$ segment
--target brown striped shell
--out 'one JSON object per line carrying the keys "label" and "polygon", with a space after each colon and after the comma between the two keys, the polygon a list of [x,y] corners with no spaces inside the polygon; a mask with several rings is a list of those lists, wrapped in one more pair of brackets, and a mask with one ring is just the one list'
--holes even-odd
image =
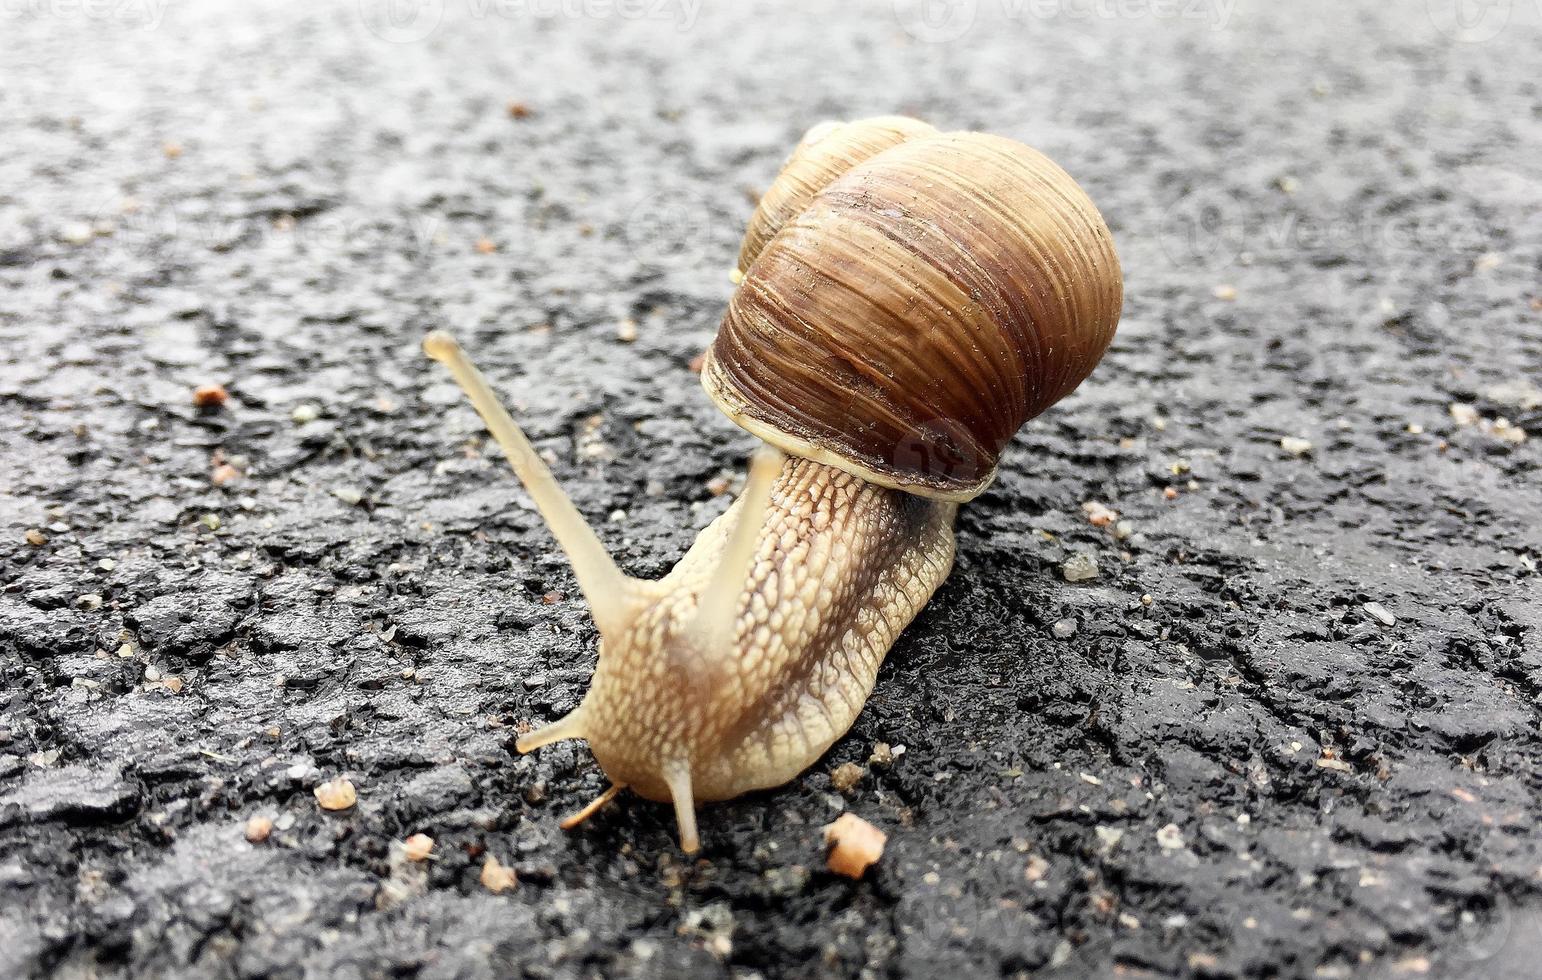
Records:
{"label": "brown striped shell", "polygon": [[899,143],[918,136],[936,134],[935,128],[921,121],[902,116],[884,116],[850,122],[824,122],[809,130],[789,157],[777,179],[762,197],[746,229],[737,264],[739,273],[745,273],[763,248],[785,223],[805,209],[815,194],[836,178],[858,164]]}
{"label": "brown striped shell", "polygon": [[[737,424],[791,453],[848,470],[872,482],[940,499],[969,500],[991,483],[1001,451],[1023,424],[1069,393],[1091,372],[1112,339],[1122,305],[1122,277],[1109,230],[1091,201],[1066,172],[1039,152],[1012,140],[987,134],[891,130],[899,138],[871,153],[871,127],[847,123],[868,142],[851,153],[826,144],[841,138],[840,128],[804,144],[787,165],[797,176],[764,210],[767,242],[743,251],[752,257],[703,366],[703,382],[710,396]],[[814,158],[852,163],[813,167]]]}

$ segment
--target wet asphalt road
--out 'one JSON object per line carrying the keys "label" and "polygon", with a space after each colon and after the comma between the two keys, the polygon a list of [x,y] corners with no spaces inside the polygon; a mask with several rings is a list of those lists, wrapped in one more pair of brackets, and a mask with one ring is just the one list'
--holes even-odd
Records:
{"label": "wet asphalt road", "polygon": [[[3,976],[1049,976],[1524,977],[1541,949],[1542,433],[1541,12],[1533,2],[1273,5],[1239,0],[809,4],[483,2],[263,4],[18,1],[0,4],[0,968]],[[419,353],[423,332],[448,325],[476,355],[629,573],[662,575],[727,501],[753,443],[709,406],[689,366],[715,330],[744,218],[797,136],[815,121],[895,111],[1029,141],[1071,170],[1108,217],[1127,273],[1125,318],[1108,357],[1082,390],[1021,433],[994,488],[961,512],[957,570],[891,654],[864,714],[826,758],[786,788],[702,809],[702,860],[681,859],[667,808],[626,797],[573,835],[555,823],[605,785],[582,744],[516,755],[515,732],[571,710],[583,693],[598,641],[565,563],[459,396]],[[825,873],[818,828],[848,808],[891,834],[884,861],[860,884]],[[358,788],[352,810],[322,812],[311,790],[341,774]],[[419,866],[393,855],[392,843],[419,831],[436,838],[436,859]],[[487,854],[517,870],[518,888],[495,896],[478,882]],[[1091,500],[1130,522],[1123,540],[1086,519]],[[190,392],[205,382],[227,386],[224,408],[196,410]],[[838,793],[828,771],[849,761],[865,767],[857,787]],[[1090,554],[1099,577],[1070,584],[1061,564]],[[868,763],[877,742],[906,748],[889,766]],[[244,839],[251,816],[275,822],[265,843]]]}

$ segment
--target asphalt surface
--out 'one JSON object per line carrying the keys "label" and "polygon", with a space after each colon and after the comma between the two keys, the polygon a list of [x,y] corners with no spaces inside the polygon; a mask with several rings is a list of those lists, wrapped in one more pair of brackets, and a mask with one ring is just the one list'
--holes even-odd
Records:
{"label": "asphalt surface", "polygon": [[[1530,976],[1542,946],[1541,812],[1542,268],[1542,11],[1528,0],[1480,6],[1245,2],[861,4],[521,3],[378,4],[16,3],[0,13],[0,976],[332,977]],[[856,727],[817,765],[785,788],[703,808],[700,861],[677,853],[669,809],[626,796],[574,834],[556,824],[605,784],[581,743],[516,755],[515,734],[573,708],[593,667],[597,637],[564,561],[461,398],[417,347],[428,328],[451,327],[485,367],[628,572],[661,575],[730,499],[753,443],[711,408],[689,366],[716,328],[742,224],[792,142],[815,121],[891,112],[1022,138],[1079,178],[1113,227],[1127,276],[1125,317],[1108,357],[1078,393],[1021,432],[993,489],[961,511],[957,570],[894,650]],[[825,872],[819,828],[846,809],[889,832],[887,853],[861,883]],[[322,811],[312,790],[342,774],[357,788],[354,808]],[[518,873],[518,887],[495,895],[479,881],[488,854]],[[421,831],[437,841],[431,861],[405,861],[392,844]],[[1097,578],[1068,583],[1061,566],[1076,554],[1095,558]],[[195,409],[193,388],[225,384],[224,407]],[[1129,523],[1095,527],[1082,505],[1095,500]],[[850,761],[864,774],[843,794],[828,773]],[[906,749],[887,765],[868,762],[877,742]],[[265,842],[246,841],[252,816],[274,821]]]}

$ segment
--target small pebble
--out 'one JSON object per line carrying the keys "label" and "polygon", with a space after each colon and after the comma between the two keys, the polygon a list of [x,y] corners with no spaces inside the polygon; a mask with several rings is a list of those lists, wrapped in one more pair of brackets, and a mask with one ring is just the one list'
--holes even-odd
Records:
{"label": "small pebble", "polygon": [[91,241],[96,236],[90,225],[83,222],[75,222],[67,225],[60,231],[59,238],[67,244],[76,245],[83,245]]}
{"label": "small pebble", "polygon": [[338,776],[317,786],[313,792],[322,809],[330,811],[346,810],[354,806],[357,801],[356,789],[345,776]]}
{"label": "small pebble", "polygon": [[830,775],[832,787],[840,792],[847,792],[854,788],[861,780],[864,774],[862,767],[850,762],[846,762],[832,770]]}
{"label": "small pebble", "polygon": [[875,742],[868,761],[870,765],[885,767],[891,766],[896,756],[887,742]]}
{"label": "small pebble", "polygon": [[239,470],[227,463],[215,467],[211,474],[211,483],[216,486],[222,486],[240,478],[242,474]]}
{"label": "small pebble", "polygon": [[861,878],[867,869],[880,859],[886,845],[887,835],[873,825],[848,811],[824,828],[824,838],[827,849],[827,867],[834,873],[855,879]]}
{"label": "small pebble", "polygon": [[1467,426],[1475,423],[1479,417],[1477,410],[1471,404],[1461,403],[1451,403],[1448,407],[1449,414],[1458,426]]}
{"label": "small pebble", "polygon": [[88,611],[94,611],[102,606],[104,601],[102,596],[94,593],[87,593],[77,597],[75,603],[78,608]]}
{"label": "small pebble", "polygon": [[195,388],[192,394],[192,400],[194,405],[201,408],[216,408],[225,404],[228,399],[228,393],[222,385],[216,384],[205,384]]}
{"label": "small pebble", "polygon": [[494,894],[500,894],[517,886],[517,878],[513,870],[501,864],[490,852],[485,859],[480,878],[480,882],[486,889]]}
{"label": "small pebble", "polygon": [[420,862],[427,859],[434,848],[435,842],[433,838],[425,834],[419,833],[407,838],[402,845],[404,855],[411,861]]}
{"label": "small pebble", "polygon": [[47,543],[48,538],[40,529],[33,528],[26,531],[25,535],[25,539],[28,544],[37,547],[41,547]]}
{"label": "small pebble", "polygon": [[291,417],[296,424],[304,424],[314,421],[320,417],[320,407],[313,403],[301,403],[292,410]]}
{"label": "small pebble", "polygon": [[1116,540],[1126,540],[1132,536],[1134,532],[1134,527],[1132,522],[1128,520],[1119,520],[1114,527],[1113,534]]}
{"label": "small pebble", "polygon": [[730,486],[730,481],[726,478],[722,476],[718,476],[708,481],[706,486],[708,491],[712,496],[717,497],[721,496],[727,492]]}
{"label": "small pebble", "polygon": [[268,817],[261,815],[254,815],[246,822],[244,831],[246,840],[254,844],[261,843],[268,839],[273,829],[273,821]]}
{"label": "small pebble", "polygon": [[510,118],[517,120],[526,119],[531,115],[532,111],[526,103],[522,101],[510,101],[507,105],[507,113]]}
{"label": "small pebble", "polygon": [[1384,625],[1390,627],[1396,624],[1397,620],[1393,614],[1380,604],[1375,602],[1364,603],[1363,608],[1366,613]]}
{"label": "small pebble", "polygon": [[1097,836],[1104,852],[1112,851],[1121,841],[1125,833],[1123,829],[1099,825],[1094,828]]}
{"label": "small pebble", "polygon": [[1228,284],[1222,284],[1215,286],[1212,290],[1212,294],[1218,299],[1225,301],[1230,301],[1235,300],[1238,294],[1235,286]]}
{"label": "small pebble", "polygon": [[363,501],[363,493],[356,488],[349,486],[341,486],[333,489],[332,492],[335,497],[344,503],[351,506],[357,505]]}
{"label": "small pebble", "polygon": [[221,521],[218,515],[213,513],[206,513],[199,518],[199,523],[210,531],[218,531],[221,526]]}
{"label": "small pebble", "polygon": [[1074,618],[1069,617],[1060,619],[1053,625],[1052,630],[1055,637],[1062,639],[1067,639],[1073,636],[1077,633],[1079,626],[1078,621]]}
{"label": "small pebble", "polygon": [[1280,441],[1280,445],[1283,450],[1293,456],[1301,456],[1311,452],[1313,445],[1308,439],[1290,436],[1285,436]]}
{"label": "small pebble", "polygon": [[1062,575],[1067,582],[1079,582],[1097,578],[1099,574],[1099,568],[1095,558],[1087,554],[1076,554],[1067,559],[1061,566]]}
{"label": "small pebble", "polygon": [[1492,435],[1504,442],[1516,445],[1524,444],[1528,435],[1524,429],[1514,425],[1507,419],[1500,417],[1495,419],[1488,431]]}
{"label": "small pebble", "polygon": [[116,566],[116,561],[110,558],[104,558],[98,561],[97,566],[100,570],[108,572],[115,570]]}
{"label": "small pebble", "polygon": [[167,676],[161,682],[162,686],[174,694],[180,693],[184,687],[184,683],[178,676]]}
{"label": "small pebble", "polygon": [[475,242],[474,248],[480,254],[493,254],[497,249],[497,245],[490,238],[482,237]]}
{"label": "small pebble", "polygon": [[1118,513],[1100,502],[1094,500],[1085,502],[1081,506],[1089,521],[1093,526],[1104,527],[1115,523],[1118,518]]}
{"label": "small pebble", "polygon": [[1170,486],[1164,489],[1163,493],[1164,499],[1171,500],[1178,498],[1179,492],[1176,488]]}
{"label": "small pebble", "polygon": [[163,155],[169,159],[178,159],[184,152],[183,148],[179,143],[172,141],[164,142],[162,147]]}
{"label": "small pebble", "polygon": [[1176,824],[1170,823],[1157,830],[1156,837],[1157,843],[1165,850],[1177,850],[1184,847],[1184,841],[1180,830]]}
{"label": "small pebble", "polygon": [[635,320],[629,318],[625,318],[618,324],[616,335],[619,341],[625,343],[631,343],[636,341],[638,337],[638,326]]}

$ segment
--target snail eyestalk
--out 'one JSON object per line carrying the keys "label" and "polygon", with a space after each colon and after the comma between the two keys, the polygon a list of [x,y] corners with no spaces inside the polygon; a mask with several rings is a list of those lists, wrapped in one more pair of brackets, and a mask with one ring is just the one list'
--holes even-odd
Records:
{"label": "snail eyestalk", "polygon": [[452,336],[437,329],[424,338],[423,345],[426,355],[445,365],[481,417],[571,563],[576,577],[602,635],[620,632],[629,617],[632,580],[619,570],[599,539],[476,368]]}
{"label": "snail eyestalk", "polygon": [[699,598],[694,628],[696,639],[703,652],[710,657],[726,656],[731,650],[739,599],[752,570],[759,536],[771,503],[771,490],[785,462],[784,454],[774,448],[762,447],[752,458],[745,487],[741,495],[735,525],[729,536],[714,575]]}
{"label": "snail eyestalk", "polygon": [[516,742],[517,751],[524,754],[544,746],[560,741],[584,738],[580,707],[552,723],[520,737]]}

